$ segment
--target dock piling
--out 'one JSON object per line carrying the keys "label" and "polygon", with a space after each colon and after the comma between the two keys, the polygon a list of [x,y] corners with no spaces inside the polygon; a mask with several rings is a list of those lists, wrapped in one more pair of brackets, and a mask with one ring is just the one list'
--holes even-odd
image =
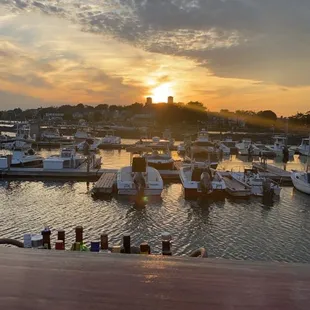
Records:
{"label": "dock piling", "polygon": [[65,249],[65,231],[63,230],[58,230],[58,234],[57,239],[63,241],[63,245]]}
{"label": "dock piling", "polygon": [[162,233],[162,255],[170,256],[172,255],[171,246],[171,242],[172,238],[170,233],[166,232],[164,233]]}
{"label": "dock piling", "polygon": [[131,240],[130,235],[124,235],[123,238],[123,243],[124,253],[129,254],[131,253]]}
{"label": "dock piling", "polygon": [[146,255],[150,254],[150,248],[147,242],[144,242],[140,244],[140,254],[144,254]]}
{"label": "dock piling", "polygon": [[77,226],[75,229],[76,238],[74,239],[76,239],[75,242],[77,243],[81,243],[79,244],[83,243],[83,227],[81,226]]}
{"label": "dock piling", "polygon": [[108,234],[106,233],[102,233],[101,236],[101,250],[108,250]]}
{"label": "dock piling", "polygon": [[47,249],[51,249],[51,243],[50,238],[51,232],[49,228],[45,228],[41,233],[42,234],[43,242],[43,247]]}

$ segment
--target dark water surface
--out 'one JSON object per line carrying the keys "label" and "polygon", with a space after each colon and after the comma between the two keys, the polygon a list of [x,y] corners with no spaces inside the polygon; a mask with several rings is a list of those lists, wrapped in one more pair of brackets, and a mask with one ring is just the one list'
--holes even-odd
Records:
{"label": "dark water surface", "polygon": [[[43,227],[47,225],[54,231],[63,228],[67,233],[68,246],[74,238],[74,226],[83,225],[85,230],[85,240],[97,240],[101,232],[108,231],[112,244],[120,243],[122,235],[126,233],[131,234],[133,243],[138,244],[143,241],[148,241],[154,251],[160,251],[160,234],[165,230],[173,235],[173,250],[175,254],[186,254],[198,247],[206,247],[210,256],[215,257],[258,260],[300,262],[310,262],[310,197],[296,191],[291,186],[283,189],[279,200],[270,207],[264,206],[261,199],[242,200],[236,201],[226,198],[219,201],[196,202],[184,201],[182,184],[166,184],[161,199],[148,202],[145,208],[138,208],[127,199],[94,200],[90,193],[94,183],[56,182],[0,181],[0,237],[6,237],[22,239],[23,234],[40,232]],[[114,151],[102,151],[104,167],[117,168],[129,164],[129,153]],[[229,169],[243,164],[242,160],[232,159],[221,164],[222,168]],[[290,167],[301,166],[296,158]],[[51,152],[41,152],[46,155]]]}

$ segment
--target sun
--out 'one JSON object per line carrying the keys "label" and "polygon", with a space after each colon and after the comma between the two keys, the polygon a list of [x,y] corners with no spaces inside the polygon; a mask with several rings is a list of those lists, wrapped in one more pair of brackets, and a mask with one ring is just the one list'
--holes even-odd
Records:
{"label": "sun", "polygon": [[167,98],[170,96],[174,96],[171,83],[164,83],[152,89],[151,97],[152,97],[154,103],[163,102],[167,102]]}

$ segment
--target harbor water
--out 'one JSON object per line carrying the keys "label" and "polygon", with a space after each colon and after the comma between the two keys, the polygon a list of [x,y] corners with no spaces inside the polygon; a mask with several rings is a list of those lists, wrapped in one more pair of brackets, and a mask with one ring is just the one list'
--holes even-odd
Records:
{"label": "harbor water", "polygon": [[[74,237],[74,227],[83,224],[87,243],[98,240],[100,233],[108,231],[110,243],[119,244],[123,234],[130,234],[135,245],[148,240],[153,252],[160,252],[160,233],[167,231],[173,236],[173,253],[179,255],[186,254],[200,247],[205,247],[210,257],[247,260],[296,262],[310,262],[310,197],[299,192],[290,187],[283,187],[280,199],[271,206],[265,206],[259,197],[248,200],[233,200],[227,197],[214,201],[185,201],[181,184],[174,183],[166,184],[161,199],[147,201],[145,208],[138,207],[127,198],[111,198],[107,200],[96,200],[90,195],[94,183],[72,182],[1,180],[0,185],[0,237],[14,238],[22,240],[23,234],[40,232],[45,225],[50,227],[55,238],[56,229],[65,229],[67,234],[67,246]],[[129,165],[130,155],[124,151],[101,151],[104,168],[118,168]],[[220,163],[220,169],[229,170],[246,165],[242,159],[230,158]],[[301,169],[303,165],[296,156],[288,166],[288,169]],[[39,152],[44,156],[57,153],[57,150]]]}

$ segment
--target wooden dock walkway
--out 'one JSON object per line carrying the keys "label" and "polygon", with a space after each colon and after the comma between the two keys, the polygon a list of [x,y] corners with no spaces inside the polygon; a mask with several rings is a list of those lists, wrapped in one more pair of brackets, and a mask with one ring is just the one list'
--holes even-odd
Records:
{"label": "wooden dock walkway", "polygon": [[270,174],[270,178],[274,180],[279,182],[288,184],[292,184],[291,177],[291,173],[280,168],[272,165],[258,162],[254,162],[253,164],[253,168],[255,168],[259,171],[265,172]]}
{"label": "wooden dock walkway", "polygon": [[236,197],[247,197],[251,195],[251,191],[250,187],[246,186],[234,179],[230,177],[226,176],[223,177],[223,178],[227,188],[227,192],[232,195]]}
{"label": "wooden dock walkway", "polygon": [[[0,170],[0,179],[16,179],[39,180],[57,180],[92,181],[98,181],[103,173],[117,173],[118,169],[91,169],[88,173],[86,168],[74,169],[48,170],[41,168],[17,168],[13,168]],[[270,165],[268,165],[267,170],[260,165],[255,163],[254,165],[258,170],[262,171],[261,173],[262,177],[266,177],[278,182],[281,182],[282,185],[293,185],[290,176],[290,172],[281,169]],[[180,182],[179,171],[183,163],[178,160],[175,164],[175,170],[165,170],[159,171],[163,179],[163,180]],[[229,175],[229,172],[225,171],[218,171],[224,177]]]}
{"label": "wooden dock walkway", "polygon": [[0,290],[0,301],[1,309],[16,310],[45,309],[59,309],[73,310],[98,309],[113,310],[120,309],[135,310],[146,309],[195,310],[200,309],[227,310],[231,309],[240,310],[290,310],[294,309],[305,310],[310,309],[310,266],[306,264],[277,263],[223,260],[219,259],[208,259],[138,255],[110,254],[45,250],[36,250],[5,248],[0,248],[0,271],[1,275]]}
{"label": "wooden dock walkway", "polygon": [[93,191],[94,194],[111,194],[113,193],[116,181],[116,178],[117,174],[112,172],[105,172],[104,174],[103,172],[100,178],[96,183],[94,186]]}
{"label": "wooden dock walkway", "polygon": [[10,168],[10,170],[4,169],[6,170],[0,170],[0,178],[5,179],[14,179],[37,180],[61,180],[65,181],[69,180],[80,181],[97,181],[103,173],[108,172],[116,173],[118,169],[90,169],[89,173],[86,169],[70,169],[52,170],[48,170],[41,168]]}

